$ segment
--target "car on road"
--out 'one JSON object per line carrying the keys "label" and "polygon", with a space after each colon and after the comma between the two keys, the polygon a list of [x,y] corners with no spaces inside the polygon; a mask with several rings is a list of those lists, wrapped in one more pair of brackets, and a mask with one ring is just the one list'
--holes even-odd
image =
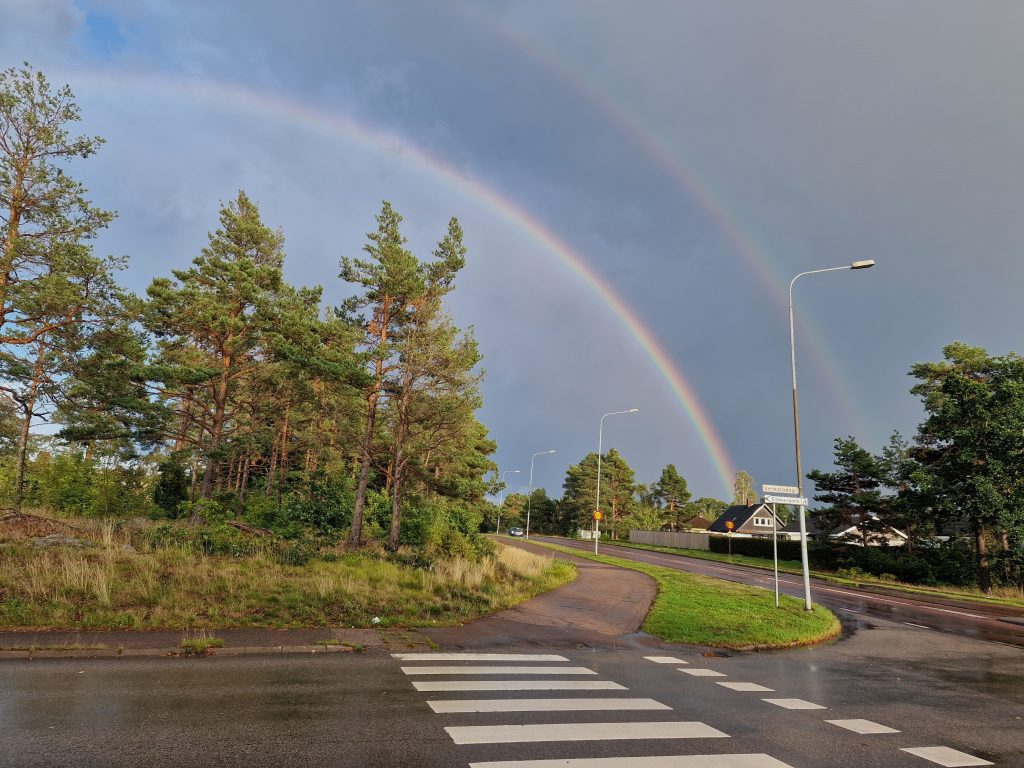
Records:
{"label": "car on road", "polygon": [[524,537],[524,530],[519,527],[511,527],[508,532],[509,535],[515,537]]}

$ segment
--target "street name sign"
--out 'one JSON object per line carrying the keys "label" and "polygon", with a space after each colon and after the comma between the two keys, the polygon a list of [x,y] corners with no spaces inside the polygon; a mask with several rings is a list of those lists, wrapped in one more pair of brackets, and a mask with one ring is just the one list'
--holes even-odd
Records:
{"label": "street name sign", "polygon": [[807,507],[807,501],[806,497],[793,497],[787,496],[765,495],[764,499],[764,503],[771,504],[784,504],[802,506]]}
{"label": "street name sign", "polygon": [[762,492],[765,494],[775,494],[797,496],[799,493],[799,487],[780,485],[762,484]]}

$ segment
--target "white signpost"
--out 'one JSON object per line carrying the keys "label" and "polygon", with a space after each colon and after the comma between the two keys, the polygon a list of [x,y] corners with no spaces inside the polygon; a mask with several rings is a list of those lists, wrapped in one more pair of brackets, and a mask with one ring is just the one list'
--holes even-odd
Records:
{"label": "white signpost", "polygon": [[[807,506],[807,498],[799,496],[799,487],[767,484],[762,484],[762,490],[764,494],[764,503],[772,505],[773,525],[773,556],[775,587],[775,597],[776,607],[779,607],[779,582],[778,571],[777,538],[778,522],[776,504],[782,504],[798,506],[802,524],[804,512]],[[804,574],[805,586],[807,586],[807,566],[805,561],[804,566]],[[801,524],[801,534],[802,540],[806,535]],[[808,610],[810,608],[808,597]]]}
{"label": "white signpost", "polygon": [[799,488],[792,486],[775,485],[767,484],[762,484],[762,492],[765,494],[775,494],[793,496],[799,496]]}
{"label": "white signpost", "polygon": [[768,504],[785,504],[797,506],[807,506],[807,499],[803,497],[787,496],[769,495],[764,495],[764,502]]}

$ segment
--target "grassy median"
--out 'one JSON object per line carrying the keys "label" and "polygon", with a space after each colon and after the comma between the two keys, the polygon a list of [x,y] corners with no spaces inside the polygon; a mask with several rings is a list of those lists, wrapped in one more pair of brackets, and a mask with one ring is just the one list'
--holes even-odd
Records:
{"label": "grassy median", "polygon": [[330,553],[300,565],[288,565],[264,553],[239,557],[200,554],[181,546],[146,546],[140,536],[129,537],[108,524],[81,532],[90,546],[38,549],[25,542],[0,543],[0,629],[75,630],[222,628],[233,627],[301,628],[306,627],[441,626],[464,622],[509,607],[568,582],[577,575],[573,565],[508,547],[500,546],[495,555],[473,560],[458,558],[434,561],[429,567],[414,567],[376,553]]}
{"label": "grassy median", "polygon": [[[976,588],[945,585],[931,586],[911,584],[860,572],[850,576],[846,571],[827,571],[814,569],[809,572],[812,577],[842,586],[861,587],[875,587],[908,593],[982,604],[1024,607],[1024,595],[1017,587],[997,587],[987,595]],[[621,541],[609,542],[617,546],[676,555],[729,564],[739,565],[773,571],[773,563],[771,559],[736,554],[731,556],[724,553]],[[779,560],[779,572],[801,576],[803,570],[800,561]]]}
{"label": "grassy median", "polygon": [[560,552],[645,573],[655,579],[658,585],[658,594],[643,626],[646,632],[670,642],[734,649],[790,647],[817,643],[836,637],[840,631],[840,623],[832,612],[816,604],[811,612],[804,611],[802,601],[785,595],[780,596],[780,608],[774,606],[774,593],[763,589],[615,557],[596,555],[565,546],[544,543],[540,545]]}

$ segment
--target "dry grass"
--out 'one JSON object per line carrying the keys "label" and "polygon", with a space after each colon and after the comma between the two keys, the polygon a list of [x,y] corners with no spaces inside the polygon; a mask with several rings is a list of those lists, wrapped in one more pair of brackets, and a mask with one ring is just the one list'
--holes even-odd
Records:
{"label": "dry grass", "polygon": [[98,522],[89,530],[97,546],[37,549],[18,543],[0,544],[0,628],[72,629],[165,628],[371,626],[373,617],[382,617],[381,625],[415,626],[457,623],[510,606],[571,580],[576,572],[569,565],[503,546],[496,557],[473,561],[458,559],[436,563],[430,571],[359,553],[340,555],[330,561],[315,560],[304,566],[284,565],[263,554],[250,557],[201,556],[179,546],[149,547],[136,540],[136,548],[129,547],[129,532],[109,522]]}

